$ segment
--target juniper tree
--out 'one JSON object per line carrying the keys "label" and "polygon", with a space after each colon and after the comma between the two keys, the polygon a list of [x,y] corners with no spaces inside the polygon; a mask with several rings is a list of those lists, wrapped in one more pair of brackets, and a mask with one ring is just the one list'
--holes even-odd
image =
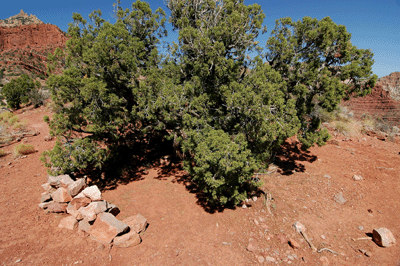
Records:
{"label": "juniper tree", "polygon": [[[327,132],[320,129],[319,111],[333,111],[341,99],[353,95],[366,95],[377,80],[371,73],[372,53],[368,50],[358,49],[350,43],[350,35],[344,26],[337,25],[328,18],[320,20],[308,18],[295,22],[288,18],[279,20],[264,50],[258,46],[256,39],[264,31],[262,24],[265,16],[259,5],[246,5],[243,0],[167,0],[166,4],[171,11],[170,23],[179,34],[178,43],[171,44],[171,53],[165,60],[161,60],[157,48],[166,16],[162,10],[152,13],[148,4],[138,1],[132,4],[132,10],[122,10],[117,2],[117,22],[113,24],[103,21],[98,10],[91,15],[92,24],[88,24],[78,13],[68,31],[71,36],[66,49],[66,69],[62,75],[50,77],[48,83],[52,91],[57,110],[51,124],[55,134],[64,137],[64,143],[59,142],[49,153],[52,165],[67,171],[89,167],[100,167],[116,145],[128,145],[132,139],[143,139],[146,133],[158,131],[174,141],[183,154],[185,168],[212,204],[237,204],[246,197],[248,189],[260,185],[252,177],[255,172],[267,166],[273,152],[289,137],[297,135],[306,148],[316,143],[320,145],[328,138]],[[84,133],[83,137],[71,141],[74,137],[73,133]],[[258,56],[248,56],[258,52]]]}
{"label": "juniper tree", "polygon": [[[90,167],[101,168],[104,162],[113,150],[120,145],[129,145],[142,136],[144,129],[154,126],[154,120],[152,88],[143,84],[155,82],[159,75],[157,71],[160,59],[157,47],[160,37],[166,34],[164,28],[165,14],[162,8],[153,13],[148,3],[137,1],[133,3],[131,9],[123,9],[118,1],[115,6],[115,24],[103,20],[100,10],[90,13],[90,23],[77,13],[73,14],[73,23],[69,25],[68,31],[69,39],[66,44],[65,56],[65,69],[61,75],[51,75],[46,83],[51,91],[56,111],[50,123],[53,134],[59,136],[59,140],[53,150],[46,153],[50,160],[51,165],[58,168],[60,172],[72,172]],[[84,136],[77,138],[77,134]],[[57,54],[62,57],[62,52]]]}

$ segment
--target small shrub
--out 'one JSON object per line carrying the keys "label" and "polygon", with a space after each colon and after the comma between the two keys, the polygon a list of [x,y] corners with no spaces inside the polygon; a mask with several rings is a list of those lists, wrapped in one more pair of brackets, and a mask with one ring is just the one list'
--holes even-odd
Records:
{"label": "small shrub", "polygon": [[335,124],[335,130],[339,133],[346,136],[349,135],[351,130],[350,129],[349,123],[340,121],[337,121]]}
{"label": "small shrub", "polygon": [[5,150],[0,149],[0,157],[3,157],[7,155],[7,152],[3,151]]}
{"label": "small shrub", "polygon": [[26,155],[31,154],[36,152],[36,151],[33,145],[29,144],[21,144],[15,147],[15,154],[18,156],[22,155]]}
{"label": "small shrub", "polygon": [[45,115],[43,118],[44,122],[49,123],[50,121],[50,119],[48,115]]}

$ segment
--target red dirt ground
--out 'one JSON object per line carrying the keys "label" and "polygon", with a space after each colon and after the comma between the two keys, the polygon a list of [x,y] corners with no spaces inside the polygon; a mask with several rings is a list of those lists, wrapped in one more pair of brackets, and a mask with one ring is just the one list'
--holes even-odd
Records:
{"label": "red dirt ground", "polygon": [[[29,128],[39,131],[39,135],[27,138],[21,141],[34,145],[38,152],[19,159],[10,154],[0,159],[0,261],[1,265],[204,265],[241,265],[276,264],[269,262],[259,262],[262,256],[275,258],[278,265],[397,265],[400,261],[400,243],[392,247],[382,249],[369,239],[356,239],[367,238],[374,228],[386,227],[391,230],[395,238],[400,242],[400,203],[398,198],[400,189],[400,145],[398,139],[394,142],[384,141],[365,135],[352,136],[351,139],[338,135],[322,147],[312,147],[309,152],[296,152],[294,139],[287,141],[276,163],[278,171],[261,177],[264,181],[263,190],[272,194],[270,215],[261,197],[248,208],[227,209],[213,213],[203,208],[182,171],[178,169],[169,170],[154,166],[138,180],[103,192],[104,199],[117,205],[122,210],[117,218],[121,219],[140,213],[148,219],[149,226],[143,235],[141,245],[129,248],[111,248],[102,246],[88,238],[79,238],[76,232],[58,228],[58,223],[64,215],[48,214],[37,207],[43,190],[40,185],[47,181],[46,169],[39,160],[40,154],[54,145],[54,141],[47,142],[43,140],[48,133],[48,127],[43,121],[43,116],[51,114],[46,107],[19,112],[19,118],[27,121]],[[293,230],[292,226],[297,220],[307,227],[306,233],[318,250],[326,247],[339,255],[334,254],[325,249],[320,252],[313,252],[301,236]],[[300,244],[300,249],[292,249],[286,241],[291,237]],[[336,203],[334,196],[341,191],[347,202],[343,204]],[[355,173],[364,177],[363,181],[354,181],[352,177]],[[2,148],[10,153],[16,144]],[[371,252],[370,258],[361,253],[360,249]]]}

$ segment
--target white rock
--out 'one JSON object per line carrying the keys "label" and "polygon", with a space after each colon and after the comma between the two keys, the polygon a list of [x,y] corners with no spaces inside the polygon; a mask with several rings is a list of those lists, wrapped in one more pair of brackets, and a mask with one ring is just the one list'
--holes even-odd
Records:
{"label": "white rock", "polygon": [[363,180],[363,177],[360,175],[354,175],[353,178],[355,181],[359,181]]}
{"label": "white rock", "polygon": [[102,196],[100,191],[96,185],[85,188],[82,192],[82,193],[93,201],[98,201],[102,199]]}

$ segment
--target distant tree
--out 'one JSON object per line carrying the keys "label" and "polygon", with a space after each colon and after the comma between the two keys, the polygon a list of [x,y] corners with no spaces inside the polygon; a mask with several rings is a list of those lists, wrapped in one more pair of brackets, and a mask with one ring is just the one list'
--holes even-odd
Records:
{"label": "distant tree", "polygon": [[[51,89],[57,112],[50,124],[55,134],[64,137],[48,155],[52,165],[60,168],[63,173],[91,167],[100,167],[118,145],[132,145],[133,140],[149,139],[156,132],[174,140],[174,145],[181,150],[185,167],[212,204],[237,204],[248,196],[247,191],[260,185],[253,178],[254,172],[266,168],[273,153],[289,137],[297,135],[306,149],[315,143],[322,145],[329,137],[328,132],[320,129],[320,110],[333,111],[342,99],[351,95],[366,95],[377,81],[371,70],[373,54],[368,50],[358,49],[350,43],[350,35],[344,26],[337,25],[329,18],[318,20],[305,17],[302,21],[294,22],[289,18],[279,19],[265,50],[258,46],[256,39],[263,29],[262,24],[265,16],[259,5],[245,5],[243,0],[166,0],[171,13],[170,23],[179,33],[179,42],[172,44],[170,55],[162,61],[157,49],[159,38],[164,35],[165,14],[161,9],[153,13],[147,3],[138,0],[132,4],[132,10],[123,10],[116,4],[116,23],[112,24],[101,19],[99,11],[92,13],[90,26],[79,14],[73,14],[74,22],[69,28],[70,39],[67,44],[65,64],[66,68],[62,75],[49,77],[48,85]],[[86,133],[84,138],[74,139],[74,133]],[[257,52],[261,54],[252,58],[248,55]]]}
{"label": "distant tree", "polygon": [[7,101],[7,105],[11,108],[18,109],[22,103],[30,103],[32,96],[37,94],[41,86],[40,82],[32,80],[27,74],[23,74],[16,79],[13,79],[8,83],[4,85],[1,91],[1,97]]}

